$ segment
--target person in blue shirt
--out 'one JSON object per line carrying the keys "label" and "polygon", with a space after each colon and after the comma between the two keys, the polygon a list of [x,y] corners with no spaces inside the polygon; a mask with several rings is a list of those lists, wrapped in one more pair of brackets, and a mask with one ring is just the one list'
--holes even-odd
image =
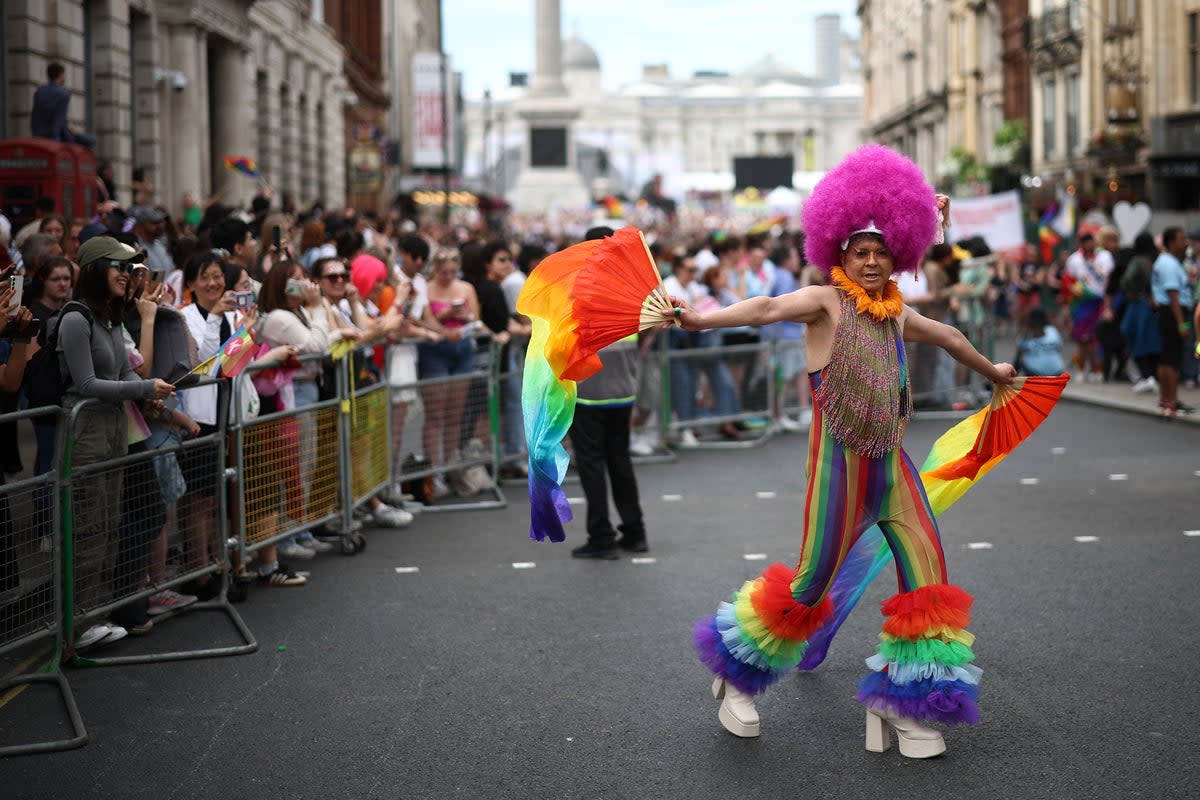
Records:
{"label": "person in blue shirt", "polygon": [[31,117],[31,132],[33,136],[63,142],[76,143],[94,150],[96,140],[88,134],[71,130],[68,120],[68,107],[72,92],[65,87],[65,68],[61,63],[51,62],[47,68],[47,83],[39,87],[34,93]]}
{"label": "person in blue shirt", "polygon": [[1031,376],[1050,376],[1059,375],[1066,371],[1062,355],[1063,339],[1057,328],[1049,324],[1045,311],[1035,307],[1027,316],[1022,333],[1017,345],[1016,366],[1020,374]]}
{"label": "person in blue shirt", "polygon": [[1160,389],[1159,409],[1164,416],[1173,417],[1180,413],[1190,413],[1195,409],[1179,402],[1177,394],[1183,355],[1183,343],[1192,330],[1192,287],[1182,261],[1188,246],[1188,239],[1182,228],[1172,226],[1165,229],[1162,235],[1163,250],[1154,262],[1151,279],[1151,294],[1157,309],[1162,348],[1158,366],[1158,381]]}

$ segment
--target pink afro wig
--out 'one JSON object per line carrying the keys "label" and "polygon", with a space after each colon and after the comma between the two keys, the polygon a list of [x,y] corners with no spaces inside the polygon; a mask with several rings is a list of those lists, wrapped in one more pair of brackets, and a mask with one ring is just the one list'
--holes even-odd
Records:
{"label": "pink afro wig", "polygon": [[912,271],[918,268],[926,248],[933,243],[937,230],[936,200],[933,190],[926,182],[920,169],[906,157],[882,145],[868,144],[854,151],[820,181],[804,204],[801,221],[805,234],[805,254],[809,262],[827,271],[841,263],[842,244],[853,231],[874,226],[883,231],[884,240],[894,256],[896,271]]}

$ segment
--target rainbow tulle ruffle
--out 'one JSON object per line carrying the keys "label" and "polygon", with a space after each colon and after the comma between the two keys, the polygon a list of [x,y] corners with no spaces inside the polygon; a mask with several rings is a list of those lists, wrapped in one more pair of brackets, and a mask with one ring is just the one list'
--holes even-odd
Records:
{"label": "rainbow tulle ruffle", "polygon": [[884,602],[882,610],[886,618],[877,653],[866,662],[872,670],[859,684],[858,700],[870,708],[891,711],[898,715],[950,725],[978,722],[979,715],[976,703],[981,670],[972,664],[974,636],[966,630],[972,598],[960,588],[946,584],[934,584],[896,595]]}
{"label": "rainbow tulle ruffle", "polygon": [[780,562],[769,566],[760,577],[746,582],[733,596],[731,601],[721,603],[716,614],[697,621],[694,629],[693,642],[702,661],[715,673],[743,692],[761,694],[784,673],[796,667],[803,657],[809,636],[822,625],[832,608],[828,599],[813,607],[803,605],[794,599],[791,585],[795,571]]}

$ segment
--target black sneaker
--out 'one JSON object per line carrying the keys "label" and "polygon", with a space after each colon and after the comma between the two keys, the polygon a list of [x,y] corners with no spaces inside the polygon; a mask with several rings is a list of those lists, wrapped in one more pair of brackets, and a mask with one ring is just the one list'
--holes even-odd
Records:
{"label": "black sneaker", "polygon": [[598,544],[591,542],[576,548],[571,551],[572,557],[586,559],[611,560],[618,560],[620,557],[615,543],[603,544]]}
{"label": "black sneaker", "polygon": [[649,550],[647,541],[645,537],[623,537],[617,541],[617,547],[628,552],[637,553],[645,553]]}
{"label": "black sneaker", "polygon": [[1179,413],[1186,414],[1190,414],[1194,412],[1195,408],[1180,401],[1176,401],[1175,406],[1175,410]]}

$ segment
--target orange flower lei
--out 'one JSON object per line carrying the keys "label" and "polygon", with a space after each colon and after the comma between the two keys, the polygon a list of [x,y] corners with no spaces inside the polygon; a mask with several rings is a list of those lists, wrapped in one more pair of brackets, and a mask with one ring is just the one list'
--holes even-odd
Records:
{"label": "orange flower lei", "polygon": [[895,281],[889,280],[885,285],[882,299],[873,298],[861,285],[849,278],[841,268],[836,266],[831,269],[832,280],[855,301],[857,313],[868,313],[879,322],[889,318],[898,318],[903,311],[904,304],[902,295]]}

